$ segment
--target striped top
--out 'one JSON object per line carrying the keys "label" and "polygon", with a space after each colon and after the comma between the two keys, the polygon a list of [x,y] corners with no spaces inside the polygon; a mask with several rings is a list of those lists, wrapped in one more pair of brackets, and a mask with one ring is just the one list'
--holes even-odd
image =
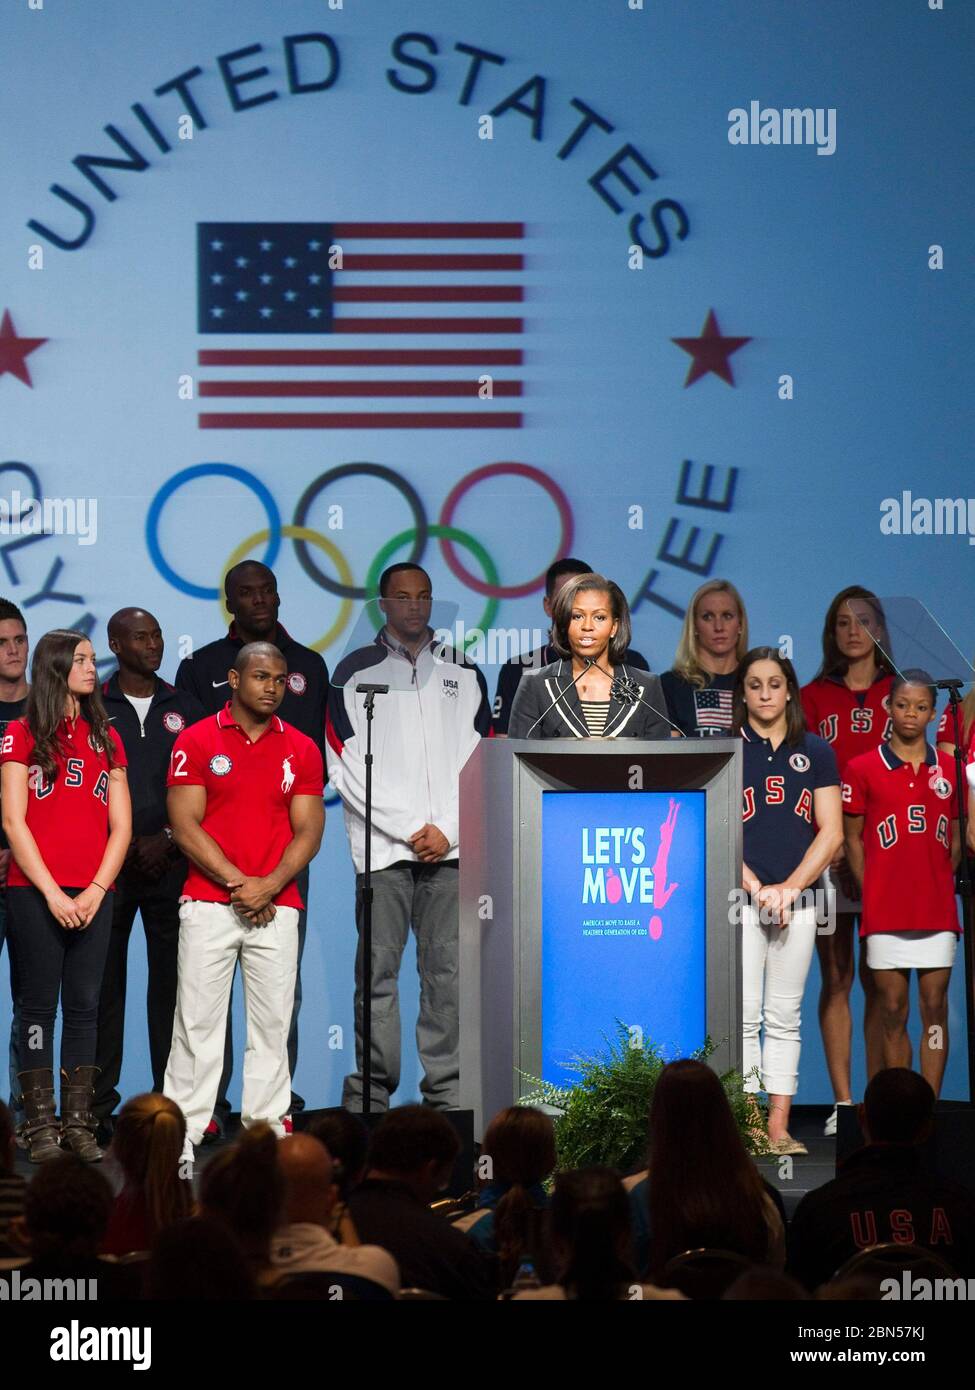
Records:
{"label": "striped top", "polygon": [[593,701],[579,700],[589,735],[594,736],[601,736],[605,729],[610,701]]}

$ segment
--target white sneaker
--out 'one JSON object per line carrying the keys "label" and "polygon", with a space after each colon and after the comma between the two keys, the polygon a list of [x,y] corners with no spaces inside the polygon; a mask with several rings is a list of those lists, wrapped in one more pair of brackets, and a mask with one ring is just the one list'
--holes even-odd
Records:
{"label": "white sneaker", "polygon": [[827,1137],[834,1137],[837,1132],[837,1110],[840,1105],[845,1106],[851,1106],[855,1103],[851,1101],[837,1102],[834,1106],[824,1126],[824,1135]]}

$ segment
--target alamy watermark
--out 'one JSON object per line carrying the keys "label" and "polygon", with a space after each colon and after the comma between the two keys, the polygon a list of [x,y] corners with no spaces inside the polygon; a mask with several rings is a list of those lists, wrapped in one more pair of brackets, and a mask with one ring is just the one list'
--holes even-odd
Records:
{"label": "alamy watermark", "polygon": [[975,498],[938,498],[916,497],[909,491],[904,491],[899,498],[889,496],[880,502],[880,530],[883,535],[952,535],[967,536],[969,545],[975,545]]}
{"label": "alamy watermark", "polygon": [[54,1278],[22,1277],[20,1268],[15,1267],[5,1276],[0,1278],[0,1302],[29,1301],[97,1301],[97,1279]]}
{"label": "alamy watermark", "polygon": [[467,628],[462,619],[457,619],[453,628],[437,628],[434,633],[434,646],[440,650],[434,654],[445,656],[451,649],[465,653],[470,660],[478,664],[497,665],[516,660],[527,667],[539,667],[545,664],[545,652],[549,634],[538,628]]}
{"label": "alamy watermark", "polygon": [[[801,891],[789,906],[789,919],[804,911],[812,911],[817,928],[817,935],[833,935],[836,929],[836,894],[834,889],[809,887]],[[745,906],[757,913],[759,923],[763,926],[781,925],[778,913],[764,905],[743,888],[737,888],[730,891],[728,896],[729,906],[728,916],[730,925],[742,925]]]}
{"label": "alamy watermark", "polygon": [[97,498],[83,498],[25,497],[17,490],[13,490],[8,498],[0,497],[0,535],[11,535],[15,536],[48,534],[77,536],[78,545],[93,545],[97,539]]}
{"label": "alamy watermark", "polygon": [[909,1271],[903,1270],[898,1277],[888,1277],[880,1281],[881,1300],[893,1300],[916,1301],[975,1301],[975,1278],[930,1278],[913,1276]]}
{"label": "alamy watermark", "polygon": [[817,155],[832,155],[836,148],[836,108],[762,108],[759,100],[752,100],[747,108],[734,108],[728,112],[728,142],[734,145],[807,145],[816,147]]}

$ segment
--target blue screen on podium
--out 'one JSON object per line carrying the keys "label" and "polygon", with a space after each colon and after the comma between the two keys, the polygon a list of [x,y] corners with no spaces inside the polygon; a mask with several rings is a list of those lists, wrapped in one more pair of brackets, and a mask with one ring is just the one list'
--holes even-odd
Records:
{"label": "blue screen on podium", "polygon": [[542,798],[542,1076],[560,1085],[574,1084],[574,1074],[565,1068],[574,1058],[602,1050],[606,1039],[616,1037],[618,1022],[642,1031],[631,1036],[660,1046],[668,1057],[687,1055],[704,1044],[706,1029],[706,910],[705,793],[701,791],[545,792]]}

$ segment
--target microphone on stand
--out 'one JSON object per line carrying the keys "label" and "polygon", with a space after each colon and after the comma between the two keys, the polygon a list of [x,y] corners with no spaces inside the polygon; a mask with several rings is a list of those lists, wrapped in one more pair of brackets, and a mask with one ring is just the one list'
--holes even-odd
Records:
{"label": "microphone on stand", "polygon": [[669,717],[658,710],[642,697],[637,681],[628,675],[620,676],[612,676],[595,661],[588,661],[587,664],[592,665],[604,675],[611,679],[612,683],[610,692],[611,696],[623,703],[632,705],[638,703],[643,705],[665,722],[682,738],[688,737]]}
{"label": "microphone on stand", "polygon": [[585,664],[582,670],[566,688],[561,689],[555,698],[528,730],[524,737],[529,738],[536,727],[559,702],[563,697],[586,673],[589,668],[596,664],[592,659],[588,657],[584,659]]}

